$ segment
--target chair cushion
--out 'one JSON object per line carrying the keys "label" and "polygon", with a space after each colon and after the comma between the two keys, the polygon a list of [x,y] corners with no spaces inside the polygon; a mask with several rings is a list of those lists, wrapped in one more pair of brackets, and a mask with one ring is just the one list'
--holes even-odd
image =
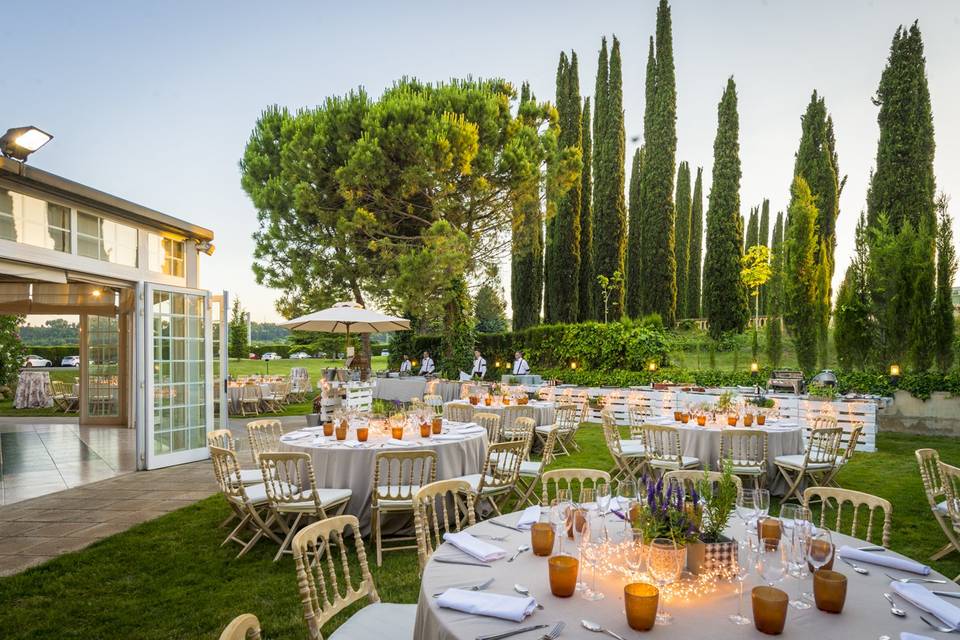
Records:
{"label": "chair cushion", "polygon": [[[325,508],[349,500],[352,495],[352,491],[348,489],[336,489],[320,488],[317,491],[321,506]],[[279,505],[279,510],[286,511],[292,511],[303,510],[312,511],[314,507],[312,491],[308,491],[303,494],[304,500]]]}
{"label": "chair cushion", "polygon": [[413,639],[417,609],[417,605],[411,605],[384,603],[380,602],[367,605],[358,611],[336,630],[332,635],[328,636],[329,640],[382,640],[387,637],[399,640]]}
{"label": "chair cushion", "polygon": [[[793,454],[791,455],[777,456],[774,460],[776,465],[798,470],[803,468],[805,458],[805,454]],[[828,469],[832,466],[828,463],[807,463],[807,470],[819,470]]]}
{"label": "chair cushion", "polygon": [[240,476],[241,482],[245,485],[259,484],[263,482],[263,477],[261,471],[258,469],[240,469]]}
{"label": "chair cushion", "polygon": [[[253,504],[262,504],[267,502],[266,485],[262,483],[260,484],[244,486],[249,501]],[[291,485],[286,485],[287,489],[294,490],[297,489]]]}
{"label": "chair cushion", "polygon": [[[657,468],[670,469],[678,469],[676,458],[673,458],[669,460],[652,460],[650,465]],[[699,458],[688,456],[682,456],[682,462],[680,468],[686,469],[689,468],[695,468],[700,466],[700,462]]]}
{"label": "chair cushion", "polygon": [[[471,474],[463,476],[458,477],[455,479],[465,481],[470,484],[472,490],[476,492],[478,488],[480,482],[481,474]],[[489,490],[496,490],[489,487],[485,487],[483,492],[487,492]],[[491,482],[493,479],[487,475],[487,482]],[[503,488],[498,488],[501,490]]]}
{"label": "chair cushion", "polygon": [[538,477],[541,470],[541,462],[529,460],[521,462],[519,473],[520,476],[529,477]]}
{"label": "chair cushion", "polygon": [[556,425],[543,425],[535,427],[535,432],[542,434],[548,434],[552,431],[557,428]]}
{"label": "chair cushion", "polygon": [[[414,496],[421,487],[418,485],[402,485],[389,487],[385,485],[377,486],[378,500],[378,504],[385,506],[398,506],[396,507],[408,506],[412,507],[412,498],[400,498],[395,496]],[[394,498],[387,498],[382,496],[387,495],[388,491],[394,495]]]}
{"label": "chair cushion", "polygon": [[734,465],[731,467],[733,475],[761,475],[765,473],[764,469],[758,466],[740,466]]}
{"label": "chair cushion", "polygon": [[935,510],[942,515],[947,516],[948,514],[947,501],[945,500],[936,505]]}
{"label": "chair cushion", "polygon": [[645,448],[641,440],[620,440],[620,446],[624,456],[638,456],[646,454]]}

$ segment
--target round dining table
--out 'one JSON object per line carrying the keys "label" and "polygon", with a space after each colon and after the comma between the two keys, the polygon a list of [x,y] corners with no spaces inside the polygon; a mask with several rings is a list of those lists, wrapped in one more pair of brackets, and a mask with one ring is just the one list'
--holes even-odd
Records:
{"label": "round dining table", "polygon": [[[537,557],[528,551],[509,563],[507,558],[493,561],[489,567],[439,563],[432,558],[423,570],[414,637],[420,640],[472,640],[481,635],[503,633],[530,625],[545,624],[543,629],[514,636],[519,640],[538,640],[561,620],[566,626],[558,640],[599,640],[605,636],[591,632],[581,626],[581,620],[593,621],[627,639],[649,637],[656,638],[729,640],[769,638],[750,625],[735,625],[727,616],[737,611],[737,583],[719,583],[711,593],[666,601],[666,608],[673,616],[672,626],[656,626],[649,632],[637,632],[628,627],[624,613],[623,586],[631,580],[621,575],[598,576],[597,587],[606,597],[598,601],[586,601],[579,592],[568,598],[553,597],[549,589],[547,557]],[[814,606],[804,610],[788,607],[783,639],[847,640],[899,640],[901,631],[931,638],[948,638],[952,635],[935,631],[919,618],[936,619],[899,596],[893,596],[898,606],[906,611],[906,617],[893,616],[883,594],[892,591],[887,573],[898,578],[922,577],[915,574],[862,563],[870,575],[859,575],[837,557],[832,568],[847,577],[846,603],[841,614],[824,613]],[[485,592],[518,597],[513,585],[523,585],[542,607],[519,623],[439,607],[435,595],[448,588],[478,585],[493,578]],[[514,531],[485,521],[466,529],[467,533],[506,538],[493,543],[508,552],[508,558],[521,545],[530,545],[530,533]],[[799,599],[802,592],[812,592],[812,577],[803,580],[787,577],[774,586],[787,592],[792,600]],[[744,583],[743,614],[752,620],[750,589],[763,583],[754,571]],[[617,540],[626,535],[625,524],[612,514],[607,518],[611,539]],[[446,542],[436,549],[433,557],[459,557],[477,562]],[[833,541],[836,547],[867,545],[861,540],[834,532]],[[931,588],[957,592],[960,587],[933,570],[926,578],[946,580],[946,584],[927,585]],[[729,536],[742,539],[745,526],[735,518],[725,533]],[[519,521],[520,512],[497,517],[497,521],[514,526]],[[886,556],[904,557],[890,550],[879,552]],[[568,554],[573,541],[565,541]],[[593,579],[587,568],[586,580]]]}
{"label": "round dining table", "polygon": [[[556,403],[550,401],[530,400],[526,406],[535,410],[537,426],[546,426],[553,425],[556,421]],[[507,405],[503,405],[499,400],[488,406],[481,402],[477,405],[473,407],[474,412],[480,412],[493,413],[502,416],[506,408],[519,406],[515,404]],[[463,399],[444,403],[444,416],[448,415],[448,408],[452,405],[465,405],[470,406],[469,400]]]}
{"label": "round dining table", "polygon": [[[334,436],[323,436],[321,427],[309,427],[284,434],[281,438],[281,451],[305,451],[310,455],[318,486],[322,488],[338,488],[351,489],[352,495],[344,512],[359,518],[363,535],[369,534],[375,462],[378,453],[386,451],[407,451],[430,450],[437,454],[436,481],[480,473],[486,458],[487,442],[486,432],[477,425],[444,420],[443,433],[424,438],[408,426],[402,442],[409,442],[408,446],[394,444],[390,436],[371,425],[367,442],[359,443],[352,427],[346,440],[338,442]],[[404,517],[384,518],[383,533],[393,533],[411,529],[412,514],[390,514]]]}
{"label": "round dining table", "polygon": [[[784,420],[769,420],[765,426],[754,425],[749,429],[761,431],[767,434],[767,474],[765,487],[774,495],[784,495],[788,487],[774,462],[776,457],[786,455],[803,454],[805,450],[803,430],[798,423]],[[709,423],[702,428],[692,421],[685,424],[674,421],[672,416],[663,416],[652,419],[653,423],[678,428],[683,456],[697,457],[705,469],[718,470],[722,432],[729,427],[725,424]]]}

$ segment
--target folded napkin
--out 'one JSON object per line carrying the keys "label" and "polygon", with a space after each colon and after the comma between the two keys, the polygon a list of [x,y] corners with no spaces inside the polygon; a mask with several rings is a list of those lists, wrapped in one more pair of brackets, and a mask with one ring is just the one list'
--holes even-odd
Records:
{"label": "folded napkin", "polygon": [[335,441],[333,444],[339,445],[351,448],[355,448],[362,447],[364,443],[358,442],[360,441],[353,439],[349,439],[351,440]]}
{"label": "folded napkin", "polygon": [[529,530],[532,526],[534,524],[539,521],[541,514],[540,505],[534,505],[525,509],[521,515],[516,525],[517,528],[524,530]]}
{"label": "folded napkin", "polygon": [[521,622],[536,609],[537,603],[533,597],[520,597],[496,594],[480,591],[472,591],[452,588],[447,590],[437,598],[437,603],[439,607],[452,609],[470,614],[493,617],[516,622]]}
{"label": "folded napkin", "polygon": [[838,552],[841,557],[852,561],[866,563],[914,573],[922,575],[927,575],[931,572],[929,567],[913,560],[897,556],[890,553],[862,551],[858,549],[847,546],[842,546]]}
{"label": "folded napkin", "polygon": [[386,441],[386,444],[392,446],[407,447],[418,446],[418,443],[410,441],[395,439],[396,438],[391,438]]}
{"label": "folded napkin", "polygon": [[486,431],[484,428],[477,425],[469,425],[464,427],[453,429],[452,430],[458,433],[463,434],[467,434],[482,433]]}
{"label": "folded napkin", "polygon": [[301,430],[301,431],[308,432],[323,432],[324,428],[323,426],[315,426],[311,427],[306,427]]}
{"label": "folded napkin", "polygon": [[900,632],[900,640],[935,640],[928,636],[921,635],[908,632]]}
{"label": "folded napkin", "polygon": [[915,583],[901,583],[893,580],[889,585],[893,591],[918,607],[932,614],[945,624],[955,629],[960,627],[960,609],[930,592],[926,587]]}
{"label": "folded napkin", "polygon": [[444,533],[444,540],[460,550],[483,562],[488,562],[500,559],[506,556],[506,551],[497,546],[479,539],[466,532],[450,533]]}
{"label": "folded napkin", "polygon": [[448,434],[443,434],[432,436],[431,440],[442,441],[461,441],[466,439],[466,434],[454,433],[450,433]]}
{"label": "folded napkin", "polygon": [[305,433],[306,429],[301,431],[292,431],[282,435],[279,439],[284,442],[288,441],[297,440],[312,436],[313,434],[309,433]]}

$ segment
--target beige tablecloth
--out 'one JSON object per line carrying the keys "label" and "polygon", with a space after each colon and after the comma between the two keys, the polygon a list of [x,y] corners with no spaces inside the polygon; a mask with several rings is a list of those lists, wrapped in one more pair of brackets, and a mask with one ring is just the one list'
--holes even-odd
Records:
{"label": "beige tablecloth", "polygon": [[[535,409],[537,426],[554,424],[556,420],[556,404],[553,402],[531,400],[526,406],[531,407]],[[474,407],[474,412],[479,412],[494,413],[502,416],[506,407],[499,404],[487,406],[481,403]],[[454,400],[456,401],[444,403],[444,415],[447,416],[448,408],[451,404],[457,404],[470,406],[468,400]],[[517,405],[508,405],[512,407]]]}
{"label": "beige tablecloth", "polygon": [[[623,607],[623,586],[627,579],[612,576],[599,579],[598,588],[607,596],[599,602],[588,602],[576,594],[570,598],[556,598],[549,591],[547,558],[522,553],[513,564],[501,559],[488,568],[429,562],[423,573],[414,637],[420,640],[473,640],[477,635],[497,633],[532,624],[550,624],[563,620],[567,625],[559,640],[598,640],[603,637],[580,627],[580,619],[593,620],[629,639],[645,637],[683,640],[698,638],[741,640],[745,638],[768,638],[752,626],[737,626],[726,617],[737,610],[736,584],[723,584],[718,592],[685,602],[671,602],[666,605],[675,618],[672,627],[655,627],[648,635],[631,630],[626,623]],[[950,638],[949,634],[935,632],[919,619],[920,610],[897,597],[898,606],[908,611],[906,619],[892,616],[882,593],[890,590],[882,567],[869,566],[869,576],[860,576],[842,562],[836,562],[834,568],[847,576],[848,586],[845,608],[840,615],[821,612],[814,607],[804,610],[788,609],[786,626],[781,638],[811,640],[874,640],[885,634],[895,640],[903,630],[935,638]],[[432,594],[450,587],[476,584],[490,578],[495,578],[488,592],[514,596],[513,584],[523,584],[545,609],[535,612],[521,624],[439,608]],[[481,522],[469,531],[497,536],[506,535],[508,540],[494,543],[506,550],[514,550],[521,544],[529,544],[530,535]],[[776,585],[796,599],[802,591],[812,591],[812,579],[802,580],[788,578]],[[749,590],[761,583],[754,572],[745,583],[744,614],[752,619]],[[835,533],[834,544],[863,545],[862,541]],[[435,553],[447,556],[464,556],[448,544],[444,544]],[[737,521],[727,532],[735,537],[743,535],[742,525]],[[503,522],[516,523],[519,513],[503,516]],[[610,529],[616,533],[618,520],[611,517]],[[946,590],[957,591],[957,584],[943,585]],[[890,574],[908,577],[914,575],[888,570]],[[517,638],[539,638],[532,632]],[[934,572],[929,578],[944,578]],[[550,628],[535,632],[541,634]]]}
{"label": "beige tablecloth", "polygon": [[53,401],[50,392],[50,377],[48,371],[36,371],[22,370],[19,374],[14,404],[16,409],[33,408],[44,408],[53,406]]}
{"label": "beige tablecloth", "polygon": [[432,393],[439,394],[444,402],[460,398],[460,382],[436,379],[428,381],[424,376],[407,376],[405,377],[397,377],[377,378],[373,398],[388,401],[410,402],[413,397],[422,398],[425,394]]}
{"label": "beige tablecloth", "polygon": [[[230,414],[240,414],[240,401],[242,393],[243,385],[233,385],[227,387],[228,405]],[[262,383],[258,385],[260,389],[261,398],[269,396],[272,391],[270,383]]]}
{"label": "beige tablecloth", "polygon": [[[335,440],[319,447],[295,442],[281,442],[281,449],[289,451],[307,451],[311,456],[318,486],[332,488],[348,488],[353,492],[345,512],[359,517],[363,535],[369,534],[375,457],[377,453],[388,450],[399,451],[434,450],[437,454],[436,481],[480,472],[486,457],[487,442],[486,433],[471,434],[458,441],[440,441],[408,436],[404,438],[418,443],[417,447],[396,447],[382,446],[386,439],[371,429],[370,437],[364,448],[348,448],[336,445]],[[390,523],[385,518],[383,531],[388,532],[407,528],[412,521],[412,516],[403,515],[403,521]]]}

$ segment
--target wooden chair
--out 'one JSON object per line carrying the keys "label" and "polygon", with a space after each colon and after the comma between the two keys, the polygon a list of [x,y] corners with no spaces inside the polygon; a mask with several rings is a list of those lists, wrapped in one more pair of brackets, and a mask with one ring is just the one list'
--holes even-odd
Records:
{"label": "wooden chair", "polygon": [[520,463],[517,485],[517,492],[520,497],[519,506],[532,505],[536,486],[541,479],[543,473],[547,466],[553,461],[555,448],[560,438],[559,429],[555,429],[548,434],[543,447],[540,461],[526,460]]}
{"label": "wooden chair", "polygon": [[456,402],[444,405],[444,417],[451,421],[465,423],[472,422],[472,417],[474,413],[474,407],[468,403]]}
{"label": "wooden chair", "polygon": [[289,553],[288,548],[302,520],[311,518],[322,520],[329,517],[328,508],[337,516],[344,511],[352,495],[351,489],[334,489],[317,487],[313,465],[309,454],[305,452],[287,452],[263,451],[258,457],[265,484],[268,503],[281,529],[286,535],[274,559],[275,562],[285,553]]}
{"label": "wooden chair", "polygon": [[528,460],[530,453],[536,425],[535,419],[531,417],[519,417],[514,420],[511,430],[507,431],[501,430],[500,442],[514,442],[518,441],[526,443],[523,455],[523,460]]}
{"label": "wooden chair", "polygon": [[61,411],[66,414],[73,411],[78,410],[78,403],[79,399],[76,395],[72,393],[72,389],[68,391],[67,385],[63,381],[55,380],[51,380],[51,395],[56,409]]}
{"label": "wooden chair", "polygon": [[280,438],[283,433],[281,422],[275,419],[267,419],[263,420],[257,420],[249,422],[246,427],[251,451],[254,461],[258,464],[259,455],[264,452],[273,451],[278,451],[280,448]]}
{"label": "wooden chair", "polygon": [[536,408],[528,405],[510,405],[503,408],[501,414],[500,441],[519,440],[526,436],[525,429],[521,432],[515,432],[515,424],[519,418],[528,418],[533,421],[534,426],[536,426],[538,412]]}
{"label": "wooden chair", "polygon": [[592,502],[593,494],[598,484],[605,484],[609,486],[611,482],[610,474],[604,471],[593,469],[574,468],[572,469],[559,469],[546,472],[541,477],[542,485],[541,504],[546,505],[550,504],[551,485],[555,496],[558,489],[566,489],[570,491],[571,499],[575,502]]}
{"label": "wooden chair", "polygon": [[240,391],[240,396],[239,407],[242,416],[246,416],[248,411],[259,416],[262,399],[262,395],[260,386],[252,381],[248,381],[241,386]]}
{"label": "wooden chair", "polygon": [[719,466],[729,459],[732,464],[732,471],[735,476],[744,476],[752,478],[756,489],[759,489],[766,484],[768,448],[768,434],[764,431],[747,428],[743,429],[724,429],[721,434]]}
{"label": "wooden chair", "polygon": [[[240,469],[235,453],[231,450],[215,446],[209,446],[216,479],[221,493],[240,522],[227,536],[222,543],[221,547],[233,541],[241,546],[238,558],[246,554],[264,535],[279,543],[283,541],[273,532],[272,527],[276,521],[275,515],[270,510],[265,485],[246,486],[241,480]],[[252,536],[246,540],[240,537],[241,533],[248,530]]]}
{"label": "wooden chair", "polygon": [[[388,547],[383,547],[382,528],[382,516],[387,513],[414,512],[414,497],[420,488],[436,481],[437,453],[431,450],[418,451],[384,451],[376,453],[374,467],[373,491],[371,495],[371,533],[375,545],[377,566],[382,566],[382,552],[416,548],[415,545],[392,545]],[[402,542],[415,539],[408,536],[391,538],[392,542]]]}
{"label": "wooden chair", "polygon": [[609,453],[613,459],[614,465],[609,472],[614,480],[627,478],[634,479],[643,473],[646,467],[646,454],[642,440],[622,440],[614,414],[608,408],[601,412],[603,436]]}
{"label": "wooden chair", "polygon": [[[310,640],[323,640],[322,628],[331,618],[360,600],[366,599],[369,603],[351,616],[331,637],[353,640],[413,639],[417,605],[382,604],[369,568],[357,518],[351,515],[340,515],[309,525],[295,536],[292,547],[296,568],[297,581]],[[351,573],[348,539],[352,535],[360,573],[358,581]]]}
{"label": "wooden chair", "polygon": [[[866,493],[839,488],[818,486],[807,488],[803,494],[803,506],[809,508],[814,499],[820,501],[820,509],[819,526],[828,528],[834,531],[841,532],[844,505],[848,503],[852,506],[852,517],[850,529],[850,535],[854,537],[861,537],[871,544],[872,538],[875,515],[878,508],[883,511],[883,517],[881,543],[884,548],[889,548],[889,541],[892,513],[892,505],[888,500]],[[858,531],[863,523],[859,518],[861,507],[867,507],[866,527],[865,536],[861,536]],[[826,513],[835,504],[836,518],[832,527],[826,524]]]}
{"label": "wooden chair", "polygon": [[260,622],[256,616],[252,614],[241,614],[232,620],[223,631],[219,637],[219,640],[261,640],[261,635]]}
{"label": "wooden chair", "polygon": [[555,429],[559,431],[559,436],[556,443],[559,448],[557,455],[569,455],[569,448],[577,449],[575,437],[580,425],[580,408],[575,403],[563,403],[556,407],[554,424],[537,426],[535,432],[537,438],[544,443],[549,433]]}
{"label": "wooden chair", "polygon": [[443,402],[442,397],[438,394],[425,394],[423,397],[424,404],[430,406],[437,415],[443,415]]}
{"label": "wooden chair", "polygon": [[814,486],[822,486],[825,479],[830,477],[836,464],[842,429],[838,427],[814,429],[809,435],[805,453],[777,456],[774,461],[781,475],[787,481],[788,489],[784,496],[785,501],[795,496],[799,501],[804,500],[800,490],[802,484],[806,479]]}
{"label": "wooden chair", "polygon": [[855,423],[851,429],[847,444],[842,455],[837,457],[836,464],[832,473],[823,483],[827,486],[831,486],[840,487],[836,481],[836,477],[842,469],[852,458],[859,443],[859,439],[863,429],[863,423]]}
{"label": "wooden chair", "polygon": [[[697,484],[704,480],[714,485],[722,479],[722,472],[716,471],[684,470],[667,471],[663,476],[663,480],[665,484],[674,482],[681,486],[687,496],[692,495],[691,489],[697,489]],[[737,497],[743,496],[743,485],[741,480],[736,474],[731,477],[737,489]]]}
{"label": "wooden chair", "polygon": [[[960,468],[940,462],[938,462],[938,469],[945,497],[944,503],[952,532],[948,537],[951,541],[956,540],[960,530]],[[952,550],[948,545],[935,554],[941,557]],[[954,580],[960,580],[960,574]]]}
{"label": "wooden chair", "polygon": [[543,386],[538,389],[536,393],[537,399],[541,401],[554,401],[555,397],[555,388],[552,386]]}
{"label": "wooden chair", "polygon": [[[232,433],[229,429],[221,429],[212,431],[207,434],[207,447],[214,446],[230,450],[237,454],[236,440],[233,438]],[[262,475],[259,469],[241,469],[240,476],[243,483],[247,485],[259,484],[263,482]]]}
{"label": "wooden chair", "polygon": [[673,427],[644,423],[641,428],[648,467],[663,472],[672,470],[695,469],[700,467],[701,461],[695,457],[682,455],[682,449],[680,439],[679,430]]}
{"label": "wooden chair", "polygon": [[649,401],[645,399],[631,401],[628,405],[628,420],[632,439],[642,439],[642,431],[643,425],[654,415],[650,407]]}
{"label": "wooden chair", "polygon": [[523,460],[523,455],[529,445],[524,441],[513,441],[494,444],[488,448],[487,458],[481,473],[462,476],[455,479],[467,481],[475,498],[475,506],[478,516],[482,516],[481,509],[485,501],[490,504],[491,508],[497,515],[501,515],[500,507],[498,501],[502,502],[513,492],[518,478],[520,465]]}
{"label": "wooden chair", "polygon": [[486,430],[488,437],[488,444],[494,444],[499,442],[500,435],[501,415],[494,413],[478,411],[473,414],[472,421],[478,424]]}
{"label": "wooden chair", "polygon": [[464,524],[472,527],[476,522],[473,495],[470,484],[462,480],[442,480],[425,485],[418,490],[413,498],[414,506],[415,526],[419,564],[421,573],[435,550],[443,541],[443,534],[453,532],[459,532]]}
{"label": "wooden chair", "polygon": [[927,500],[932,513],[947,538],[948,542],[929,558],[933,561],[940,559],[953,551],[960,550],[960,540],[951,520],[947,505],[948,496],[947,487],[941,472],[941,464],[937,450],[924,448],[915,451]]}

